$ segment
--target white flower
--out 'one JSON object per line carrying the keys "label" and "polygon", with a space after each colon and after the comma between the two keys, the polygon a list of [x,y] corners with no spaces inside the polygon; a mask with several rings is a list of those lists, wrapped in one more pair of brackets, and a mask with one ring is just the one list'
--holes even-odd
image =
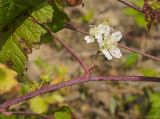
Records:
{"label": "white flower", "polygon": [[122,37],[122,33],[119,31],[112,33],[110,33],[114,30],[112,28],[105,24],[99,24],[99,25],[92,27],[89,32],[89,35],[84,38],[88,44],[89,43],[94,42],[94,40],[97,40],[98,46],[99,44],[100,49],[107,59],[110,60],[114,58],[112,57],[117,58],[121,58],[122,54],[120,50],[117,45],[117,43]]}
{"label": "white flower", "polygon": [[105,56],[105,57],[109,59],[107,60],[111,60],[112,58],[112,57],[108,50],[107,49],[103,49],[105,50],[102,50],[102,52]]}
{"label": "white flower", "polygon": [[119,48],[115,45],[113,45],[109,50],[110,54],[114,57],[117,58],[121,58],[122,54]]}
{"label": "white flower", "polygon": [[86,42],[87,43],[95,42],[93,41],[95,40],[88,35],[87,36],[86,35],[84,39]]}
{"label": "white flower", "polygon": [[111,34],[113,40],[117,41],[116,42],[120,41],[120,40],[122,37],[122,35],[120,31],[116,32]]}
{"label": "white flower", "polygon": [[108,35],[110,34],[110,29],[108,25],[104,25],[100,24],[99,23],[98,28],[99,35],[103,35],[104,33]]}

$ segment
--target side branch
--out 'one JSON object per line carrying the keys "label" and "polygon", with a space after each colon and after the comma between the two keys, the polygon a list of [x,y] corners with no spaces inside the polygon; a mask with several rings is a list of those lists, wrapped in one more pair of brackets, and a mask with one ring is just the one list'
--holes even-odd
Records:
{"label": "side branch", "polygon": [[81,76],[83,77],[76,78],[72,80],[67,81],[46,87],[41,88],[38,90],[31,92],[20,97],[18,97],[14,99],[9,100],[5,102],[0,105],[0,110],[7,109],[11,106],[18,103],[23,102],[27,100],[36,96],[51,92],[53,92],[59,89],[70,86],[77,84],[78,84],[90,81],[143,81],[152,82],[156,82],[160,83],[160,78],[153,77],[137,76],[125,76],[117,77],[119,76],[103,77],[95,77]]}
{"label": "side branch", "polygon": [[120,2],[138,11],[143,13],[143,9],[125,0],[117,0]]}
{"label": "side branch", "polygon": [[126,46],[119,44],[117,45],[122,48],[123,48],[132,52],[134,52],[143,56],[147,57],[156,61],[159,61],[160,63],[160,58],[150,55],[146,53],[140,51]]}
{"label": "side branch", "polygon": [[73,51],[71,47],[70,47],[66,44],[65,43],[65,42],[57,37],[52,30],[51,30],[45,25],[39,22],[34,18],[31,16],[33,18],[34,22],[36,22],[38,24],[48,32],[48,34],[52,36],[52,38],[53,38],[59,42],[73,57],[77,60],[84,70],[86,74],[89,74],[89,68],[88,67],[80,57]]}

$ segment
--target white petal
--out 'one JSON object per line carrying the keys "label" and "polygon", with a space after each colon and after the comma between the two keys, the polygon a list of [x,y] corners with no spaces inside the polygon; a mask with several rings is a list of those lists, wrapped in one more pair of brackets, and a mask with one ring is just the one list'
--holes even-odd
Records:
{"label": "white petal", "polygon": [[113,46],[113,47],[109,49],[109,51],[113,57],[117,58],[121,58],[122,56],[122,54],[119,48],[115,46]]}
{"label": "white petal", "polygon": [[112,39],[116,42],[120,41],[121,37],[122,39],[122,34],[119,30],[118,32],[112,33]]}
{"label": "white petal", "polygon": [[99,24],[98,27],[98,31],[101,35],[105,33],[105,34],[109,35],[110,33],[110,27],[106,25]]}
{"label": "white petal", "polygon": [[94,41],[94,39],[89,36],[85,36],[84,39],[86,42],[87,43],[95,42]]}
{"label": "white petal", "polygon": [[109,61],[110,59],[111,61],[112,57],[108,50],[107,49],[103,49],[105,50],[102,50],[102,52]]}
{"label": "white petal", "polygon": [[97,35],[96,38],[99,45],[103,43],[103,39],[102,35]]}
{"label": "white petal", "polygon": [[107,26],[106,30],[105,35],[110,35],[111,30],[109,26]]}

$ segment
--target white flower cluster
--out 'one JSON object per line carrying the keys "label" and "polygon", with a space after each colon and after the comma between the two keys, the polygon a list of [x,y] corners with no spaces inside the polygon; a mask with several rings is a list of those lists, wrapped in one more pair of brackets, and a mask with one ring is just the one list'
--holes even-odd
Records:
{"label": "white flower cluster", "polygon": [[119,31],[112,33],[113,32],[113,28],[112,28],[106,24],[102,24],[104,23],[100,24],[91,28],[89,31],[89,35],[85,36],[84,40],[88,43],[94,42],[94,40],[97,40],[97,42],[100,48],[100,50],[105,56],[108,60],[110,60],[114,57],[115,58],[119,58],[123,55],[122,54],[120,50],[117,45],[117,43],[122,37],[122,33]]}

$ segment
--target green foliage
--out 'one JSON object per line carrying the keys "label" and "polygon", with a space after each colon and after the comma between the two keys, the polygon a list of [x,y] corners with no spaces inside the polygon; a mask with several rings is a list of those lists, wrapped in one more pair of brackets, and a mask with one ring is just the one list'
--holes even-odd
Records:
{"label": "green foliage", "polygon": [[144,68],[140,69],[140,72],[145,76],[152,76],[159,77],[160,76],[160,72],[155,69],[149,68]]}
{"label": "green foliage", "polygon": [[0,113],[0,119],[38,119],[34,116],[25,116],[27,117],[23,116],[17,116],[13,115],[9,116],[1,115]]}
{"label": "green foliage", "polygon": [[[133,16],[136,23],[139,27],[146,28],[147,22],[146,23],[145,18],[143,14],[137,11],[132,8],[126,7],[128,8],[124,8],[123,10],[124,14],[131,16]],[[144,0],[136,1],[138,0],[129,0],[137,6],[142,7],[143,7],[144,3]]]}
{"label": "green foliage", "polygon": [[148,0],[148,4],[152,9],[159,10],[160,10],[160,2],[157,0],[150,0],[149,2]]}
{"label": "green foliage", "polygon": [[72,114],[72,113],[69,107],[63,106],[64,107],[59,107],[55,109],[50,109],[48,110],[50,103],[51,105],[61,103],[63,102],[63,98],[60,94],[56,92],[57,93],[50,94],[46,94],[42,96],[38,96],[31,99],[29,101],[30,110],[33,112],[38,113],[53,113],[54,117],[54,119],[73,119],[71,118]]}
{"label": "green foliage", "polygon": [[159,102],[160,98],[160,94],[158,91],[157,93],[153,93],[149,95],[150,98],[151,108],[147,116],[147,119],[159,119],[160,109],[160,100]]}
{"label": "green foliage", "polygon": [[137,6],[139,7],[143,7],[144,3],[144,0],[137,0],[139,1],[135,0],[128,0]]}
{"label": "green foliage", "polygon": [[44,99],[42,97],[38,96],[36,97],[31,99],[30,102],[30,108],[33,112],[38,113],[46,112],[48,109],[48,105]]}
{"label": "green foliage", "polygon": [[[15,116],[8,116],[0,115],[0,119],[20,119]],[[21,119],[23,119],[22,117]]]}
{"label": "green foliage", "polygon": [[36,1],[39,1],[37,0],[32,1],[34,0],[27,1],[29,0],[0,0],[0,30],[1,30],[10,22],[21,13],[25,10],[33,6],[34,4],[35,6]]}
{"label": "green foliage", "polygon": [[82,21],[86,23],[90,22],[92,19],[94,15],[94,14],[93,10],[89,10],[89,12],[88,10],[84,16],[82,16]]}
{"label": "green foliage", "polygon": [[62,107],[61,107],[55,110],[54,113],[54,118],[57,119],[72,119],[72,113],[69,107],[64,106]]}
{"label": "green foliage", "polygon": [[66,21],[69,21],[69,19],[66,13],[64,12],[62,11],[64,11],[63,8],[63,4],[60,2],[63,2],[59,0],[55,0],[55,3],[52,3],[53,8],[52,6],[54,12],[53,17],[53,23],[50,23],[49,21],[48,26],[55,32],[56,32],[63,28],[65,24]]}
{"label": "green foliage", "polygon": [[[52,19],[54,10],[53,10],[51,5],[50,4],[46,2],[41,2],[43,3],[36,6],[32,9],[31,14],[35,19],[38,19],[38,21],[43,23],[46,22],[53,20]],[[35,12],[32,12],[33,11]]]}
{"label": "green foliage", "polygon": [[124,58],[123,65],[125,68],[129,68],[133,66],[137,63],[138,59],[138,55],[134,53],[131,53],[129,54]]}
{"label": "green foliage", "polygon": [[[25,68],[25,63],[27,60],[27,55],[31,53],[34,44],[40,41],[42,35],[43,35],[47,32],[37,24],[34,21],[30,16],[34,17],[36,19],[40,22],[42,23],[46,23],[50,22],[50,26],[57,26],[56,31],[60,30],[60,29],[64,26],[59,24],[64,24],[64,22],[69,19],[68,18],[66,14],[64,12],[62,4],[60,4],[60,1],[56,1],[49,4],[47,1],[43,0],[0,0],[0,37],[1,35],[0,42],[1,42],[0,47],[0,63],[4,63],[8,65],[8,66],[16,71],[19,75],[20,76],[22,75]],[[55,31],[55,29],[52,30]]]}
{"label": "green foliage", "polygon": [[139,27],[141,27],[145,28],[147,24],[147,22],[145,20],[144,15],[135,10],[131,8],[124,8],[123,10],[124,14],[131,16],[133,16],[136,23]]}
{"label": "green foliage", "polygon": [[62,103],[64,100],[64,98],[60,92],[55,92],[52,94],[45,95],[45,101],[49,104],[55,104]]}

